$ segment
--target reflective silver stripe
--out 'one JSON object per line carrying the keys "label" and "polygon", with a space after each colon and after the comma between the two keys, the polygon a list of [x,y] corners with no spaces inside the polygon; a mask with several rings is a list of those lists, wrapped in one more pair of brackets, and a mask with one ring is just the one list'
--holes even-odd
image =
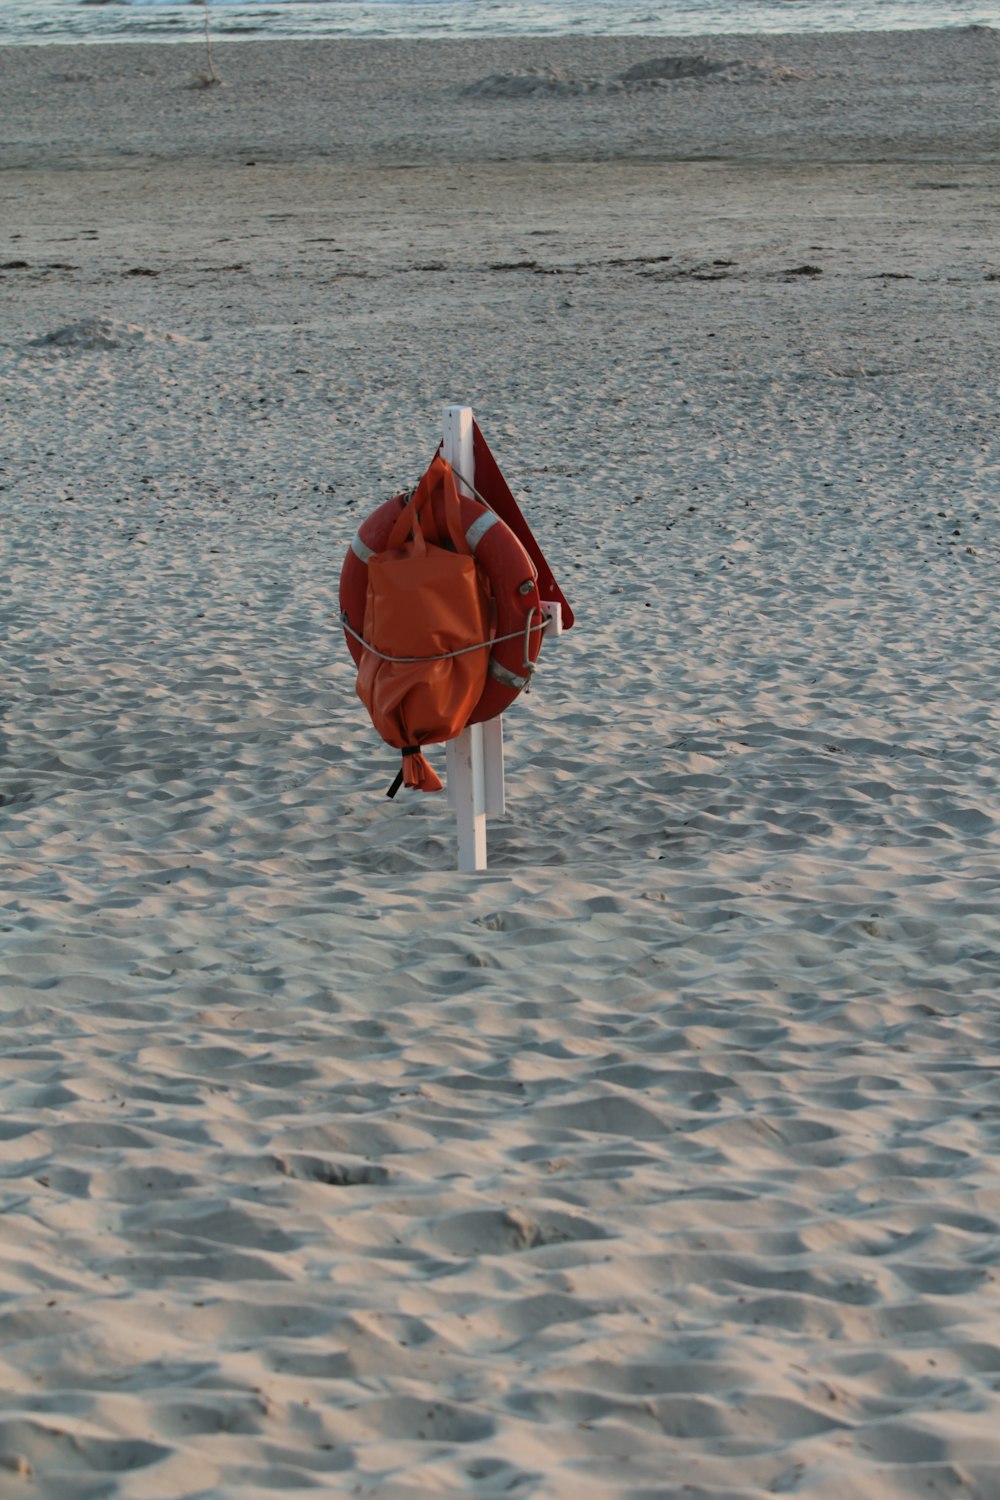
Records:
{"label": "reflective silver stripe", "polygon": [[499,519],[493,511],[485,511],[468,529],[465,535],[465,539],[471,551],[475,552],[477,545],[485,534]]}
{"label": "reflective silver stripe", "polygon": [[488,670],[489,675],[497,680],[505,686],[521,691],[529,682],[529,676],[518,676],[491,658]]}
{"label": "reflective silver stripe", "polygon": [[351,549],[360,560],[367,565],[369,559],[374,555],[374,550],[368,546],[362,539],[360,533],[356,533],[351,543]]}

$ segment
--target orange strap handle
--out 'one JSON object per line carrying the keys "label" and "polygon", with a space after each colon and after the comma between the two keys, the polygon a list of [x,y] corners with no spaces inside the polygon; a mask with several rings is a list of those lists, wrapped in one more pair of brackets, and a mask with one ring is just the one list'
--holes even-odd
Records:
{"label": "orange strap handle", "polygon": [[422,551],[426,540],[440,544],[441,539],[432,506],[435,497],[440,491],[447,533],[456,552],[471,555],[472,550],[466,541],[462,525],[460,500],[452,468],[440,455],[436,455],[394,524],[386,544],[388,550],[400,549],[411,535],[418,551]]}

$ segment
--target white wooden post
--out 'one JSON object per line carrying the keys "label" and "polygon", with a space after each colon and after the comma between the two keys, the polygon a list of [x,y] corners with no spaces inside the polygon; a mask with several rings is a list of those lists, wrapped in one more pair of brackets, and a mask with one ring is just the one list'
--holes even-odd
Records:
{"label": "white wooden post", "polygon": [[[456,817],[459,871],[479,871],[487,868],[487,815],[500,816],[505,811],[502,721],[498,716],[486,723],[471,726],[446,744],[446,774],[448,798]],[[465,406],[445,406],[443,414],[443,456],[456,472],[456,479],[460,493],[472,494],[466,483],[475,484],[472,408]]]}

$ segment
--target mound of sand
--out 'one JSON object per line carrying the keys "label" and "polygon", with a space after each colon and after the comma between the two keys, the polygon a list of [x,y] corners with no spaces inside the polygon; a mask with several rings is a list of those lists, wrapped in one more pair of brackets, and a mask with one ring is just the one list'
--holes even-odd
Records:
{"label": "mound of sand", "polygon": [[620,75],[620,81],[626,89],[631,89],[662,85],[685,80],[736,82],[780,82],[800,79],[805,76],[800,72],[771,63],[759,64],[738,60],[717,60],[702,54],[685,54],[660,57],[636,64]]}
{"label": "mound of sand", "polygon": [[29,341],[29,347],[51,349],[70,352],[136,348],[148,343],[185,343],[190,341],[180,335],[161,332],[107,318],[92,317],[62,327]]}
{"label": "mound of sand", "polygon": [[716,76],[722,73],[730,73],[745,66],[741,63],[714,60],[702,54],[664,56],[636,64],[621,75],[621,81],[627,85],[639,83],[659,83],[694,78],[699,79]]}
{"label": "mound of sand", "polygon": [[607,80],[577,77],[555,68],[544,66],[513,73],[488,75],[465,89],[466,95],[474,97],[514,99],[542,95],[576,95],[606,91],[608,87]]}
{"label": "mound of sand", "polygon": [[683,54],[664,56],[635,64],[622,74],[606,78],[576,76],[550,66],[534,67],[514,73],[489,75],[468,86],[464,92],[471,97],[515,99],[543,95],[570,96],[601,93],[636,92],[684,81],[713,82],[784,82],[800,79],[806,75],[791,69],[768,63],[763,65],[743,61],[713,59],[704,54]]}

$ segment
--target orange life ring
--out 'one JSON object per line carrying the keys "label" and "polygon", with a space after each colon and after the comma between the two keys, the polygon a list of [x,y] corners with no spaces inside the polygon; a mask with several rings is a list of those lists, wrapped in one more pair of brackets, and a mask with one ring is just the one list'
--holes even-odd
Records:
{"label": "orange life ring", "polygon": [[[490,657],[486,686],[467,723],[485,722],[503,712],[528,684],[541,647],[543,619],[535,565],[511,529],[487,505],[463,495],[460,499],[463,530],[468,544],[487,579],[495,607],[494,644]],[[359,665],[364,647],[356,637],[362,634],[367,593],[369,557],[384,551],[393,525],[410,496],[404,492],[378,506],[360,526],[348,550],[341,570],[339,596],[342,621],[352,630],[345,629],[345,639],[355,663]]]}

